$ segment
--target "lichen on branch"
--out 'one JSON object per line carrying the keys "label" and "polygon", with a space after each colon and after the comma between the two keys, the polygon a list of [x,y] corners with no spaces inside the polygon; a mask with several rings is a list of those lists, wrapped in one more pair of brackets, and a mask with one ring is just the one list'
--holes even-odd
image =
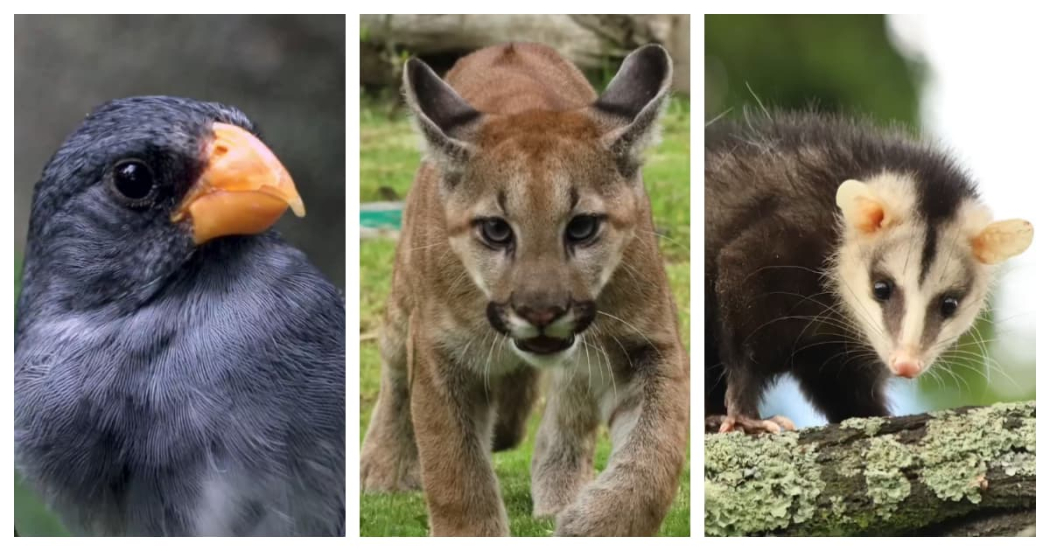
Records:
{"label": "lichen on branch", "polygon": [[972,521],[995,531],[994,517],[1009,514],[1011,531],[1018,515],[1035,517],[1035,402],[1023,402],[892,418],[851,419],[840,424],[775,435],[750,436],[738,433],[705,436],[705,533],[710,536],[733,535],[834,535],[938,533],[939,528],[958,530],[960,524]]}

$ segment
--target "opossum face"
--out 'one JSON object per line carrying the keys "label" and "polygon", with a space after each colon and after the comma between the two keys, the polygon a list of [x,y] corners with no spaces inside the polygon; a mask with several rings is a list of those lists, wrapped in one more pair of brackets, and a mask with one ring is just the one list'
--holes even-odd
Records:
{"label": "opossum face", "polygon": [[849,180],[840,186],[836,200],[842,212],[842,240],[835,263],[833,286],[852,319],[893,375],[914,379],[932,365],[940,354],[969,329],[986,302],[994,265],[1026,250],[1033,237],[1032,224],[1022,220],[992,221],[989,211],[974,197],[953,198],[954,207],[932,216],[928,212],[932,203],[943,209],[944,203],[934,203],[929,197],[920,198],[916,190],[921,183],[908,176],[885,173],[864,182]]}

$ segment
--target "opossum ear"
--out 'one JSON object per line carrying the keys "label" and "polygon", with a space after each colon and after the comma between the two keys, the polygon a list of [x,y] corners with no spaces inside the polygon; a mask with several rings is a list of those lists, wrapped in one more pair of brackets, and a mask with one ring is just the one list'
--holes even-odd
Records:
{"label": "opossum ear", "polygon": [[887,208],[886,204],[868,185],[856,180],[847,180],[839,186],[836,196],[836,203],[841,210],[848,226],[865,235],[871,235],[891,224],[893,219],[892,214]]}
{"label": "opossum ear", "polygon": [[406,102],[412,111],[420,131],[426,143],[426,152],[432,160],[440,164],[446,170],[457,170],[473,150],[472,139],[482,115],[445,82],[425,63],[417,58],[411,58],[404,64],[403,85]]}
{"label": "opossum ear", "polygon": [[1034,227],[1029,221],[1018,219],[1011,219],[991,223],[973,238],[971,242],[974,255],[979,261],[985,264],[998,264],[1025,251],[1031,243],[1034,235]]}

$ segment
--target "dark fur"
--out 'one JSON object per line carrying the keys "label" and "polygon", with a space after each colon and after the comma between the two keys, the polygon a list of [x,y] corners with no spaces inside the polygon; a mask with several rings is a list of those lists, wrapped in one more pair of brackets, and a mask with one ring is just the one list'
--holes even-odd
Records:
{"label": "dark fur", "polygon": [[[763,392],[781,373],[793,373],[810,401],[833,422],[854,416],[888,415],[883,389],[887,372],[865,342],[843,343],[843,331],[833,326],[848,315],[836,305],[834,296],[823,286],[822,273],[839,240],[835,198],[838,186],[847,179],[865,180],[887,170],[914,176],[919,183],[919,208],[928,228],[934,229],[954,211],[965,197],[977,195],[968,177],[945,155],[898,129],[889,130],[835,116],[776,113],[748,117],[745,121],[712,123],[705,132],[705,331],[705,411],[708,415],[726,413],[726,398],[735,400],[745,415],[756,417]],[[831,313],[828,324],[809,324],[812,316]],[[934,251],[924,249],[923,262],[928,265]],[[726,396],[729,380],[733,380],[734,396]]]}
{"label": "dark fur", "polygon": [[[93,535],[199,535],[202,495],[218,479],[223,513],[207,520],[208,532],[230,535],[340,535],[344,533],[344,339],[345,319],[341,295],[302,254],[271,232],[257,236],[222,238],[195,248],[185,229],[170,223],[171,210],[202,169],[200,155],[213,120],[253,128],[243,113],[223,105],[156,96],[115,101],[98,108],[53,156],[36,187],[17,316],[14,380],[15,453],[18,469],[74,533]],[[160,191],[149,205],[136,209],[122,204],[107,183],[113,163],[131,156],[152,165]]]}

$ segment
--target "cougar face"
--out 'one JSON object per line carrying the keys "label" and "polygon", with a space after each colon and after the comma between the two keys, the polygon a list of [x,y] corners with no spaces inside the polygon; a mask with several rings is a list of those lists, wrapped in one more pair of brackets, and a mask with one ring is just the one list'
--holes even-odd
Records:
{"label": "cougar face", "polygon": [[462,178],[449,190],[445,205],[451,245],[477,286],[488,298],[487,317],[494,329],[512,338],[517,349],[529,355],[548,355],[569,350],[575,343],[575,335],[585,331],[595,316],[597,298],[618,264],[638,217],[635,190],[641,188],[617,170],[614,156],[600,144],[600,134],[594,123],[578,113],[531,113],[490,121],[482,131],[478,152],[464,169]]}
{"label": "cougar face", "polygon": [[405,73],[407,100],[414,110],[431,158],[440,169],[440,193],[450,246],[487,302],[485,315],[493,329],[511,338],[516,353],[533,366],[555,365],[571,355],[595,317],[601,293],[615,271],[640,219],[644,216],[644,194],[640,174],[640,150],[651,141],[669,81],[669,59],[661,48],[652,48],[629,57],[605,93],[592,104],[559,111],[531,108],[507,114],[483,114],[467,103],[424,64],[409,62]]}

